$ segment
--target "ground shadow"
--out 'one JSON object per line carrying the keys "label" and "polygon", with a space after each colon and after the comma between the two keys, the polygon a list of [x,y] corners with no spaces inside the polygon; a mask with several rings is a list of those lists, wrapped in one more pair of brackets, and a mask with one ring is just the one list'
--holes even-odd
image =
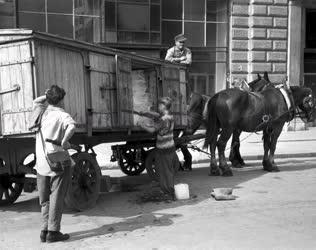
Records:
{"label": "ground shadow", "polygon": [[173,224],[173,218],[179,217],[182,215],[177,214],[153,213],[144,214],[131,218],[129,218],[121,222],[110,224],[103,225],[98,228],[87,230],[80,231],[70,234],[70,241],[74,241],[79,240],[86,238],[98,236],[103,235],[107,235],[111,237],[114,233],[124,232],[125,235],[130,232],[134,231],[138,229],[142,229],[147,228],[148,230],[152,227],[168,226]]}
{"label": "ground shadow", "polygon": [[[207,163],[199,164],[199,168],[193,168],[193,171],[178,172],[176,180],[179,183],[186,183],[189,185],[191,194],[194,198],[184,201],[177,201],[169,203],[165,202],[153,202],[145,203],[139,202],[139,197],[145,193],[158,188],[157,183],[153,183],[147,174],[131,177],[127,176],[115,178],[117,183],[119,183],[119,187],[116,192],[104,193],[100,194],[96,207],[84,212],[78,212],[66,208],[65,213],[75,216],[110,216],[122,218],[127,218],[143,214],[150,214],[165,209],[179,207],[186,205],[193,205],[210,198],[210,193],[213,188],[223,187],[238,188],[240,184],[259,177],[267,173],[262,168],[261,161],[249,161],[243,169],[233,169],[234,176],[230,177],[220,177],[208,176],[209,168]],[[40,212],[38,201],[37,192],[31,194],[29,199],[22,197],[15,203],[8,206],[0,207],[0,211],[29,212]],[[283,159],[281,160],[276,160],[279,166],[281,171],[301,171],[314,168],[309,159]],[[29,194],[22,194],[27,197]]]}

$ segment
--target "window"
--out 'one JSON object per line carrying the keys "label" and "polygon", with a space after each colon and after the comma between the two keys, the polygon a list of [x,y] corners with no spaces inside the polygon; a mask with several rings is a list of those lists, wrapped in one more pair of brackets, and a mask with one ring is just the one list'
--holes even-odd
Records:
{"label": "window", "polygon": [[310,9],[306,11],[306,48],[316,48],[316,28],[315,24],[316,16],[316,10],[312,9]]}
{"label": "window", "polygon": [[148,31],[149,29],[149,6],[147,5],[137,5],[123,4],[119,4],[118,7],[118,29],[121,30],[125,30],[144,31]]}
{"label": "window", "polygon": [[149,44],[161,44],[161,35],[160,0],[106,0],[103,7],[104,11],[104,41],[108,43]]}
{"label": "window", "polygon": [[48,32],[53,34],[57,34],[61,36],[66,37],[72,38],[73,37],[73,33],[72,16],[70,15],[64,15],[48,14],[47,20]]}
{"label": "window", "polygon": [[20,23],[19,27],[22,28],[32,28],[33,30],[45,32],[46,31],[45,20],[45,16],[44,14],[36,13],[19,13],[19,23]]}
{"label": "window", "polygon": [[205,0],[184,0],[184,19],[187,20],[204,21],[205,17]]}
{"label": "window", "polygon": [[47,2],[47,12],[52,13],[57,13],[72,14],[73,12],[73,1],[71,0],[46,0]]}
{"label": "window", "polygon": [[18,0],[18,27],[32,29],[38,31],[47,32],[66,37],[92,42],[100,42],[101,30],[100,0]]}
{"label": "window", "polygon": [[4,0],[0,1],[0,28],[15,28],[15,2],[12,0]]}
{"label": "window", "polygon": [[173,19],[178,20],[182,18],[182,10],[183,12],[182,5],[182,1],[184,0],[162,0],[162,18],[165,19]]}
{"label": "window", "polygon": [[174,38],[177,34],[184,33],[187,38],[186,44],[192,50],[193,60],[190,69],[190,81],[195,91],[206,94],[212,94],[215,90],[215,82],[223,81],[225,87],[224,77],[219,77],[226,75],[227,36],[228,30],[227,10],[228,0],[162,0],[162,43],[166,46],[170,46],[174,44]]}
{"label": "window", "polygon": [[162,39],[164,44],[168,44],[169,45],[174,43],[174,34],[180,34],[182,31],[182,22],[180,21],[163,21],[162,24],[162,31],[163,39]]}
{"label": "window", "polygon": [[184,25],[184,35],[185,33],[190,45],[193,46],[197,47],[204,46],[204,25],[203,23],[189,22],[185,22]]}

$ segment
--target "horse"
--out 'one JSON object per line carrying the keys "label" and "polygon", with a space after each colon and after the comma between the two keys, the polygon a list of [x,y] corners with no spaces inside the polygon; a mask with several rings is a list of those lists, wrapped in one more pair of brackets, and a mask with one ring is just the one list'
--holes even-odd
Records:
{"label": "horse", "polygon": [[[209,175],[218,176],[218,175],[227,176],[233,176],[232,169],[228,165],[225,156],[225,150],[227,142],[233,133],[233,142],[238,137],[242,131],[249,132],[254,132],[263,131],[264,156],[262,161],[263,169],[270,172],[277,172],[279,169],[274,160],[274,155],[278,138],[285,123],[291,120],[297,115],[307,120],[311,120],[315,105],[315,101],[312,95],[312,89],[298,86],[285,87],[277,88],[265,80],[266,82],[261,92],[257,93],[243,91],[237,88],[223,90],[214,95],[209,101],[207,105],[206,132],[204,147],[209,147],[211,156],[210,169]],[[218,167],[215,152],[217,146],[219,158],[219,165]],[[235,150],[239,152],[239,148],[233,145],[232,146]]]}
{"label": "horse", "polygon": [[[211,97],[206,95],[202,95],[193,91],[190,96],[189,106],[187,111],[188,117],[188,124],[187,128],[183,132],[183,136],[187,135],[191,135],[195,133],[198,129],[204,122],[204,117],[203,113],[206,113],[207,104]],[[253,80],[252,82],[248,83],[243,82],[242,84],[247,84],[251,92],[252,91],[261,91],[270,81],[266,72],[264,72],[263,79],[260,74],[257,74],[257,79]],[[244,162],[240,155],[239,150],[239,135],[237,139],[236,135],[231,145],[235,144],[231,148],[231,160],[235,167],[243,166]],[[192,169],[192,156],[188,149],[186,145],[181,145],[180,148],[182,153],[184,157],[184,164],[180,167],[180,171],[181,170],[187,169],[191,171]]]}

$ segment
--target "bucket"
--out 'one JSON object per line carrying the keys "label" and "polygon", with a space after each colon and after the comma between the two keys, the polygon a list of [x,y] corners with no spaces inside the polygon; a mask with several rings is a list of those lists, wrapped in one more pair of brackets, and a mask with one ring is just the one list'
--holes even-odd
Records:
{"label": "bucket", "polygon": [[189,188],[188,184],[185,184],[181,183],[179,184],[178,184],[174,186],[175,192],[175,196],[177,200],[181,200],[188,199],[190,198],[189,189]]}

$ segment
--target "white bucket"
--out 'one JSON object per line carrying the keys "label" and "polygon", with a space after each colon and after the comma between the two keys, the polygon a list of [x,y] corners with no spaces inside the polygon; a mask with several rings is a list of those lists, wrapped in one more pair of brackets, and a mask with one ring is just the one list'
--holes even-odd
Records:
{"label": "white bucket", "polygon": [[188,184],[185,184],[181,183],[179,184],[178,184],[174,186],[176,199],[179,200],[189,199],[190,197],[189,191],[189,187]]}

